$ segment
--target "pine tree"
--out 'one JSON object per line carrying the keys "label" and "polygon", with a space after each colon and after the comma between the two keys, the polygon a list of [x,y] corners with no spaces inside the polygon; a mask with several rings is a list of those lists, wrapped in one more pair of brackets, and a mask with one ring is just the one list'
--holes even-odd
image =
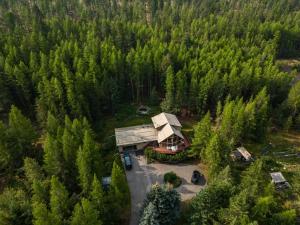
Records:
{"label": "pine tree", "polygon": [[[157,211],[157,218],[158,224],[164,225],[168,225],[175,224],[175,223],[179,217],[180,207],[180,195],[177,193],[178,192],[170,187],[166,187],[162,188],[158,184],[153,186],[151,190],[147,195],[144,206],[144,209],[147,209],[147,207],[151,202]],[[144,214],[143,212],[143,216],[147,216]]]}
{"label": "pine tree", "polygon": [[50,211],[47,209],[47,205],[44,203],[39,203],[37,202],[32,204],[33,212],[33,224],[36,225],[60,225],[61,223],[62,222],[56,219],[58,218],[54,218]]}
{"label": "pine tree", "polygon": [[0,122],[0,168],[1,170],[5,170],[9,168],[11,166],[12,162],[12,157],[10,156],[10,152],[7,145],[7,129],[3,122],[1,120]]}
{"label": "pine tree", "polygon": [[109,206],[105,206],[105,197],[103,192],[102,185],[98,179],[97,178],[95,174],[94,177],[92,185],[92,189],[89,195],[90,195],[90,199],[98,213],[99,217],[99,218],[103,218],[105,215],[105,207],[107,207]]}
{"label": "pine tree", "polygon": [[10,156],[15,167],[21,166],[22,158],[24,156],[34,156],[33,148],[33,144],[37,137],[37,135],[29,119],[25,118],[22,114],[20,110],[19,110],[13,105],[9,114],[9,126],[7,132],[7,147],[10,151]]}
{"label": "pine tree", "polygon": [[130,195],[128,186],[126,178],[124,172],[120,167],[116,161],[116,159],[113,164],[113,166],[111,176],[111,187],[113,191],[117,201],[123,206],[127,205],[128,201],[129,201]]}
{"label": "pine tree", "polygon": [[209,176],[210,180],[212,178],[220,172],[225,164],[226,164],[228,155],[227,148],[224,142],[221,138],[219,134],[217,132],[210,140],[205,150],[205,161],[208,165],[209,169]]}
{"label": "pine tree", "polygon": [[187,105],[186,103],[187,95],[187,80],[186,73],[182,71],[178,71],[176,75],[176,96],[175,96],[177,108],[179,108],[183,107]]}
{"label": "pine tree", "polygon": [[3,225],[9,224],[14,225],[28,225],[32,224],[31,221],[32,216],[31,211],[31,205],[26,192],[20,188],[6,188],[1,192],[0,197],[0,224]]}
{"label": "pine tree", "polygon": [[170,66],[169,66],[166,72],[166,91],[165,98],[161,105],[163,111],[169,112],[173,112],[175,109],[175,81],[173,68]]}
{"label": "pine tree", "polygon": [[29,158],[25,158],[24,161],[24,168],[25,175],[29,183],[31,184],[35,181],[33,180],[42,180],[44,179],[44,175],[42,169],[35,159]]}
{"label": "pine tree", "polygon": [[299,81],[290,89],[287,101],[288,101],[288,104],[291,109],[292,113],[291,114],[294,118],[300,111],[300,81]]}
{"label": "pine tree", "polygon": [[57,131],[59,127],[59,122],[49,111],[48,113],[47,120],[46,129],[47,133],[54,137],[57,135]]}
{"label": "pine tree", "polygon": [[59,221],[63,221],[66,217],[68,214],[69,204],[69,200],[68,193],[66,189],[63,185],[56,177],[52,176],[51,180],[50,197],[50,202],[51,212],[54,218],[55,218]]}
{"label": "pine tree", "polygon": [[80,203],[77,204],[74,209],[70,225],[87,225],[85,224],[94,225],[100,225],[103,223],[99,220],[98,215],[98,213],[96,209],[92,203],[88,200],[84,198],[83,198]]}
{"label": "pine tree", "polygon": [[158,212],[156,208],[155,207],[151,201],[143,211],[143,213],[139,223],[139,225],[158,225],[160,224],[158,218]]}
{"label": "pine tree", "polygon": [[205,158],[204,151],[212,135],[212,128],[210,114],[208,111],[207,113],[197,125],[195,126],[194,131],[194,137],[192,143],[192,155],[195,156],[203,158]]}
{"label": "pine tree", "polygon": [[87,130],[84,135],[83,146],[79,148],[77,155],[77,164],[79,176],[79,179],[81,187],[84,193],[88,193],[89,189],[90,191],[90,186],[92,182],[93,176],[93,165],[95,157],[95,144],[89,132]]}
{"label": "pine tree", "polygon": [[34,179],[36,180],[34,180],[31,187],[32,191],[32,196],[31,201],[34,203],[47,203],[49,198],[49,189],[48,191],[49,187],[48,180],[43,181]]}
{"label": "pine tree", "polygon": [[62,164],[62,150],[58,142],[55,138],[48,134],[47,134],[44,146],[44,168],[46,172],[50,175],[61,175],[63,171]]}
{"label": "pine tree", "polygon": [[263,141],[265,138],[267,130],[268,124],[269,104],[269,100],[270,98],[267,92],[266,88],[263,88],[258,94],[255,98],[254,100],[256,111],[255,118],[256,116],[256,125],[255,134],[256,140],[258,140]]}

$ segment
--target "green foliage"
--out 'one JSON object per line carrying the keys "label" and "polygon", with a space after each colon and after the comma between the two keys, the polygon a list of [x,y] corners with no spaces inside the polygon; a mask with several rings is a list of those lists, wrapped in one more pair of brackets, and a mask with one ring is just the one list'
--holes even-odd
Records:
{"label": "green foliage", "polygon": [[205,157],[203,160],[208,164],[209,168],[209,177],[212,178],[220,172],[225,166],[228,162],[229,152],[228,148],[225,143],[222,139],[219,134],[215,134],[210,140],[206,148],[204,153]]}
{"label": "green foliage", "polygon": [[129,189],[124,171],[124,170],[121,169],[119,165],[115,160],[114,162],[111,175],[111,188],[116,198],[116,201],[122,206],[127,206],[130,201],[130,194]]}
{"label": "green foliage", "polygon": [[46,225],[61,224],[61,222],[56,219],[49,211],[47,208],[47,205],[44,203],[39,203],[37,202],[32,205],[33,207],[33,224],[36,225]]}
{"label": "green foliage", "polygon": [[24,161],[24,167],[23,167],[25,174],[27,181],[28,179],[29,184],[31,184],[35,181],[39,181],[44,179],[45,178],[42,169],[35,159],[29,158],[25,158]]}
{"label": "green foliage", "polygon": [[90,199],[94,206],[97,211],[99,218],[104,218],[106,210],[105,208],[108,207],[104,204],[106,203],[105,194],[103,191],[102,186],[102,185],[95,175],[92,183],[92,188],[90,194]]}
{"label": "green foliage", "polygon": [[175,78],[173,68],[170,66],[169,66],[166,72],[166,91],[165,98],[161,105],[163,111],[170,112],[176,112],[175,103]]}
{"label": "green foliage", "polygon": [[288,97],[288,104],[291,110],[291,114],[292,116],[296,116],[300,111],[300,81],[298,81],[290,90]]}
{"label": "green foliage", "polygon": [[230,176],[222,176],[227,173],[228,167],[221,172],[219,177],[216,177],[212,183],[208,187],[203,190],[199,192],[191,204],[191,215],[189,220],[191,224],[212,224],[218,220],[218,210],[225,207],[229,206],[229,199],[231,195],[232,189],[232,184],[230,180]]}
{"label": "green foliage", "polygon": [[171,171],[172,172],[165,173],[164,176],[164,182],[169,184],[173,185],[174,188],[176,188],[180,186],[182,181],[181,181],[180,177],[178,177],[175,173]]}
{"label": "green foliage", "polygon": [[30,202],[26,195],[26,194],[23,190],[19,189],[5,189],[2,194],[1,192],[0,199],[0,224],[3,225],[22,225],[31,224],[31,207]]}
{"label": "green foliage", "polygon": [[204,151],[207,146],[210,139],[212,135],[212,128],[210,115],[209,111],[195,127],[194,130],[194,139],[193,137],[191,152],[192,156],[195,156],[205,158],[205,151]]}
{"label": "green foliage", "polygon": [[[118,113],[120,101],[126,105],[133,102],[140,103],[148,99],[157,106],[160,96],[165,97],[161,105],[165,111],[180,112],[182,108],[189,115],[201,116],[208,111],[217,117],[213,127],[207,122],[196,128],[192,154],[215,163],[210,169],[216,178],[219,171],[227,165],[227,148],[248,140],[264,142],[268,121],[288,121],[292,128],[300,128],[299,99],[299,82],[290,87],[292,76],[280,70],[276,62],[277,57],[298,57],[300,51],[299,2],[288,0],[274,1],[268,0],[251,2],[242,0],[196,1],[145,0],[137,1],[94,1],[88,0],[52,1],[52,5],[46,0],[22,1],[1,0],[0,6],[0,115],[3,119],[11,108],[9,118],[0,123],[0,169],[4,183],[23,187],[20,178],[25,179],[24,203],[31,197],[33,220],[30,215],[31,211],[16,214],[13,224],[67,224],[70,220],[70,207],[78,203],[76,221],[82,223],[80,216],[90,218],[91,225],[98,219],[108,225],[122,223],[118,216],[124,207],[117,198],[128,199],[126,180],[122,168],[113,167],[114,185],[103,201],[93,192],[101,189],[93,181],[94,173],[99,180],[106,172],[102,158],[102,152],[95,141],[87,121],[102,123],[108,115]],[[251,184],[248,178],[241,177],[242,185],[238,184],[232,199],[227,220],[217,221],[221,224],[276,224],[276,220],[283,224],[293,224],[294,212],[289,209],[273,209],[271,202],[273,194],[267,193],[261,180],[262,174]],[[53,213],[49,203],[53,189],[49,178],[54,175],[58,179],[72,197],[67,211],[60,219]],[[163,161],[179,161],[187,157],[185,152],[172,156],[146,151],[150,157]],[[209,132],[215,129],[220,137],[205,134],[201,127]],[[42,134],[43,150],[39,149],[41,143],[37,139],[36,130]],[[261,207],[264,213],[253,216],[253,210]],[[95,206],[99,212],[103,202],[106,213],[94,213]],[[153,221],[154,216],[146,216],[146,221]],[[91,190],[98,200],[91,200]],[[275,196],[278,206],[284,204]],[[21,112],[34,121],[34,126]],[[255,165],[259,172],[264,171],[259,165]],[[248,186],[244,195],[241,187]],[[266,219],[270,214],[275,215],[270,220]],[[236,211],[240,203],[242,211]],[[88,132],[91,138],[84,138]],[[23,160],[27,157],[37,160]],[[201,154],[207,150],[209,154]],[[103,133],[108,131],[103,127]]]}
{"label": "green foliage", "polygon": [[140,220],[139,225],[158,225],[160,224],[158,218],[159,217],[158,212],[155,206],[151,201],[145,208],[143,212],[142,218]]}
{"label": "green foliage", "polygon": [[22,115],[21,111],[14,106],[12,106],[9,115],[9,120],[7,128],[0,120],[0,135],[1,133],[0,142],[0,153],[2,162],[1,169],[12,170],[21,167],[23,161],[23,157],[30,156],[36,156],[35,149],[33,145],[37,137],[37,135],[29,119],[28,119]]}
{"label": "green foliage", "polygon": [[72,217],[71,223],[69,224],[74,225],[83,225],[87,224],[94,225],[100,225],[103,223],[99,220],[97,211],[92,203],[88,200],[84,198],[81,200],[81,204],[78,203],[75,207]]}
{"label": "green foliage", "polygon": [[50,198],[50,203],[51,211],[56,220],[62,221],[68,214],[69,206],[69,198],[68,193],[66,189],[61,182],[59,182],[57,178],[53,176],[51,179]]}
{"label": "green foliage", "polygon": [[141,223],[148,224],[147,222],[152,221],[157,222],[162,225],[171,225],[175,223],[179,217],[180,203],[180,197],[178,193],[174,189],[167,187],[162,188],[158,185],[154,185],[148,194],[144,204],[144,208],[143,213],[140,220]]}
{"label": "green foliage", "polygon": [[151,148],[146,148],[144,151],[144,153],[146,157],[148,162],[155,160],[163,162],[175,163],[178,162],[183,161],[189,158],[189,154],[188,150],[183,151],[173,155],[160,153],[155,151]]}
{"label": "green foliage", "polygon": [[79,179],[83,192],[88,193],[93,177],[93,166],[95,154],[95,144],[92,139],[90,134],[87,131],[84,136],[83,147],[80,147],[78,151],[77,160],[77,164],[79,175]]}
{"label": "green foliage", "polygon": [[273,224],[283,225],[284,224],[288,224],[295,225],[296,223],[296,215],[297,217],[296,211],[295,209],[291,209],[289,210],[283,211],[274,215],[273,218]]}

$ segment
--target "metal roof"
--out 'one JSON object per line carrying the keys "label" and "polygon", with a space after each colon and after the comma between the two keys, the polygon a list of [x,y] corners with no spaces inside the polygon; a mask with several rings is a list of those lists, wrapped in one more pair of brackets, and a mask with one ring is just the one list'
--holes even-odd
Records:
{"label": "metal roof", "polygon": [[117,128],[115,129],[116,141],[117,146],[136,145],[134,144],[142,143],[146,142],[157,141],[157,130],[153,127],[152,123],[148,125],[142,125],[129,127],[121,128]]}
{"label": "metal roof", "polygon": [[170,124],[166,124],[168,125],[165,125],[162,129],[158,131],[158,140],[157,138],[158,143],[160,143],[166,139],[173,135],[175,135],[183,139],[185,138],[183,136],[179,129],[175,128],[177,127],[171,126]]}
{"label": "metal roof", "polygon": [[246,149],[245,147],[241,147],[237,148],[237,150],[247,161],[250,160],[251,160],[252,156],[251,155]]}
{"label": "metal roof", "polygon": [[272,172],[274,173],[270,173],[271,177],[272,177],[272,181],[276,184],[277,183],[282,183],[286,182],[286,180],[283,176],[281,172]]}
{"label": "metal roof", "polygon": [[161,127],[167,124],[178,127],[182,127],[182,126],[175,115],[163,112],[151,118],[153,123],[154,127],[157,128]]}

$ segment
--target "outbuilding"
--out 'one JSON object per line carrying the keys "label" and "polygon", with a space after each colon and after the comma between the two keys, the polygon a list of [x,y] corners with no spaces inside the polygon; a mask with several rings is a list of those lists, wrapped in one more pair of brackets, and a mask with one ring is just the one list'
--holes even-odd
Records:
{"label": "outbuilding", "polygon": [[234,159],[232,160],[238,161],[236,160],[247,162],[251,162],[253,159],[251,154],[249,153],[245,147],[238,147],[231,155],[231,157]]}
{"label": "outbuilding", "polygon": [[272,183],[274,184],[276,189],[279,190],[277,189],[282,189],[290,187],[290,185],[284,177],[281,172],[272,172],[274,173],[270,173],[272,179]]}

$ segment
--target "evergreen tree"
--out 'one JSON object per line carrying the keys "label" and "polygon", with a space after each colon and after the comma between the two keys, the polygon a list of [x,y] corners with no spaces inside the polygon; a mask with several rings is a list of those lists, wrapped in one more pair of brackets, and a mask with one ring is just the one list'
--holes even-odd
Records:
{"label": "evergreen tree", "polygon": [[85,224],[94,225],[100,225],[103,223],[99,220],[97,211],[92,203],[88,200],[84,198],[83,198],[80,203],[77,204],[74,209],[71,221],[71,225],[87,225]]}
{"label": "evergreen tree", "polygon": [[25,118],[22,114],[20,110],[19,110],[13,105],[9,114],[9,123],[7,131],[7,147],[10,151],[10,156],[15,167],[19,167],[22,161],[22,157],[26,155],[29,156],[34,156],[33,148],[33,144],[36,139],[37,135],[29,119]]}
{"label": "evergreen tree", "polygon": [[173,68],[170,66],[169,66],[166,72],[166,82],[165,87],[166,85],[166,91],[165,98],[161,105],[163,111],[170,112],[176,111],[175,107],[177,106],[175,103],[175,81]]}
{"label": "evergreen tree", "polygon": [[205,156],[204,161],[208,164],[209,170],[209,177],[212,178],[218,174],[226,164],[228,161],[228,155],[229,157],[228,150],[226,144],[222,139],[218,133],[217,132],[210,140],[205,150]]}
{"label": "evergreen tree", "polygon": [[98,213],[99,217],[99,218],[103,218],[105,216],[105,212],[106,212],[105,208],[110,206],[106,206],[105,203],[106,202],[102,187],[102,185],[95,175],[94,176],[94,177],[92,185],[92,189],[90,193],[90,199]]}
{"label": "evergreen tree", "polygon": [[61,175],[63,171],[62,160],[62,150],[57,140],[53,137],[51,135],[47,134],[44,146],[44,167],[46,172],[50,175]]}
{"label": "evergreen tree", "polygon": [[113,166],[111,176],[111,187],[116,199],[116,201],[118,201],[121,206],[126,206],[128,202],[130,197],[129,188],[127,182],[126,177],[124,173],[124,170],[121,169],[116,160],[115,160],[113,164]]}
{"label": "evergreen tree", "polygon": [[29,183],[31,184],[36,180],[42,180],[44,179],[44,175],[42,169],[38,163],[37,162],[37,161],[31,158],[25,158],[24,161],[24,169],[25,175]]}
{"label": "evergreen tree", "polygon": [[288,104],[291,109],[291,114],[293,117],[297,115],[300,111],[300,81],[299,81],[290,89],[288,97]]}
{"label": "evergreen tree", "polygon": [[177,107],[177,108],[181,109],[179,108],[186,106],[187,92],[187,80],[186,73],[182,71],[178,71],[176,75],[176,89],[175,100]]}
{"label": "evergreen tree", "polygon": [[194,137],[192,143],[192,155],[195,156],[203,158],[205,158],[205,153],[204,151],[206,147],[209,142],[212,135],[212,128],[210,114],[208,111],[207,113],[197,125],[195,126],[194,131]]}
{"label": "evergreen tree", "polygon": [[150,202],[147,206],[143,211],[143,213],[139,223],[139,225],[158,225],[160,224],[158,218],[158,214],[157,210],[153,204],[153,203]]}
{"label": "evergreen tree", "polygon": [[93,165],[95,157],[96,152],[95,151],[95,144],[89,132],[87,130],[84,135],[83,146],[79,148],[77,155],[77,164],[79,176],[79,179],[82,190],[86,193],[90,190],[90,186],[92,182],[93,176]]}
{"label": "evergreen tree", "polygon": [[17,189],[7,188],[0,194],[0,224],[3,225],[27,225],[31,224],[31,209],[30,202],[26,195],[26,192],[21,189]]}
{"label": "evergreen tree", "polygon": [[56,220],[58,219],[53,217],[53,216],[47,208],[47,205],[43,203],[37,203],[39,202],[32,204],[33,212],[33,224],[36,225],[57,225],[61,224],[60,221]]}
{"label": "evergreen tree", "polygon": [[[151,190],[147,195],[147,197],[145,201],[144,210],[146,209],[149,210],[148,205],[152,203],[154,207],[157,211],[157,218],[158,224],[165,225],[170,225],[175,224],[175,223],[179,217],[180,205],[180,197],[178,193],[173,189],[169,187],[165,187],[163,188],[158,185],[154,185]],[[147,219],[146,214],[148,212],[144,213],[142,219]]]}
{"label": "evergreen tree", "polygon": [[53,176],[51,179],[50,198],[50,202],[51,212],[53,216],[57,221],[61,221],[60,224],[64,224],[64,222],[63,222],[68,214],[69,206],[69,200],[68,193],[66,189],[63,185],[57,178]]}

